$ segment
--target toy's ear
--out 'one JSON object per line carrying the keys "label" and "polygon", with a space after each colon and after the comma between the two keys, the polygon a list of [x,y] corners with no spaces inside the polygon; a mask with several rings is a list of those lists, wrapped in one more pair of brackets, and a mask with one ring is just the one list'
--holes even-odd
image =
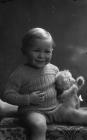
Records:
{"label": "toy's ear", "polygon": [[85,82],[84,77],[80,76],[76,79],[78,87],[81,88],[84,84]]}

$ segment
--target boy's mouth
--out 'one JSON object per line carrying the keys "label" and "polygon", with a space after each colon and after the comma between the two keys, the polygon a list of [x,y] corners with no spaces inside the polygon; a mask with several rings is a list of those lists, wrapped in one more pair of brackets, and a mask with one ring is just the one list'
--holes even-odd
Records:
{"label": "boy's mouth", "polygon": [[45,63],[45,60],[36,60],[36,62],[41,63]]}

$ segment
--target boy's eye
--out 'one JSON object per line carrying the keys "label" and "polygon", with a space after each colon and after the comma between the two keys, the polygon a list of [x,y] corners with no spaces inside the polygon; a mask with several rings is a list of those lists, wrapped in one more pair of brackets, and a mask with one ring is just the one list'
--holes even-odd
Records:
{"label": "boy's eye", "polygon": [[53,52],[50,50],[42,51],[38,49],[37,50],[33,50],[33,52],[40,52],[38,53],[42,52],[47,54],[51,54]]}
{"label": "boy's eye", "polygon": [[45,53],[50,54],[52,54],[52,50],[48,50],[50,51],[45,51]]}
{"label": "boy's eye", "polygon": [[49,49],[51,50],[45,50],[46,53],[52,53],[53,49]]}
{"label": "boy's eye", "polygon": [[35,52],[40,52],[40,50],[32,50]]}

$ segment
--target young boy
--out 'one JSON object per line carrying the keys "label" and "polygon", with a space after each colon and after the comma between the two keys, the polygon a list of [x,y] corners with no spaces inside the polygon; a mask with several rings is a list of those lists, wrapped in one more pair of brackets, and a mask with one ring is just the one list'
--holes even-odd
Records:
{"label": "young boy", "polygon": [[23,44],[21,49],[23,54],[24,54],[27,59],[27,63],[18,67],[11,75],[7,83],[3,97],[3,100],[6,101],[11,104],[19,106],[18,110],[22,117],[22,119],[30,130],[29,129],[31,135],[29,140],[45,140],[46,128],[47,128],[46,124],[46,120],[45,113],[55,109],[58,103],[56,96],[57,93],[55,87],[55,77],[59,70],[58,68],[50,63],[52,56],[53,49],[55,45],[50,33],[45,30],[41,28],[33,28],[28,31],[24,37],[22,41],[22,45]]}
{"label": "young boy", "polygon": [[[60,105],[57,99],[57,92],[55,87],[55,83],[56,75],[58,74],[59,70],[57,67],[50,63],[52,56],[53,49],[55,44],[50,33],[47,31],[41,28],[33,28],[28,31],[25,35],[22,41],[22,45],[23,44],[21,49],[23,54],[24,54],[27,59],[27,63],[18,67],[11,75],[8,80],[3,97],[3,100],[11,104],[19,106],[18,111],[20,115],[20,118],[24,123],[29,130],[30,134],[30,140],[46,140],[46,137],[47,123],[62,122],[61,116],[61,112],[59,111]],[[72,116],[72,112],[75,112],[75,117],[71,117],[74,119],[68,119],[71,122],[76,122],[76,115],[78,116],[77,121],[79,117],[81,118],[80,115],[79,113],[75,111],[71,111],[71,113],[69,112],[70,113],[67,112],[67,116]],[[86,121],[82,121],[87,124],[87,111],[85,114]],[[81,119],[79,120],[77,123],[81,123]],[[65,114],[66,112],[64,112],[64,116]],[[63,114],[64,109],[62,113]],[[67,122],[67,118],[66,121]]]}

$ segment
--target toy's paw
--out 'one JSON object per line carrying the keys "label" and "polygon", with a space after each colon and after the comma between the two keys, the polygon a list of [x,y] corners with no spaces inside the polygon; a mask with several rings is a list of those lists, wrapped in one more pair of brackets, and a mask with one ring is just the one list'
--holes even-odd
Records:
{"label": "toy's paw", "polygon": [[82,97],[83,96],[79,95],[79,100],[82,101],[83,101]]}
{"label": "toy's paw", "polygon": [[75,84],[73,84],[71,88],[72,90],[77,91],[78,91],[78,86]]}

